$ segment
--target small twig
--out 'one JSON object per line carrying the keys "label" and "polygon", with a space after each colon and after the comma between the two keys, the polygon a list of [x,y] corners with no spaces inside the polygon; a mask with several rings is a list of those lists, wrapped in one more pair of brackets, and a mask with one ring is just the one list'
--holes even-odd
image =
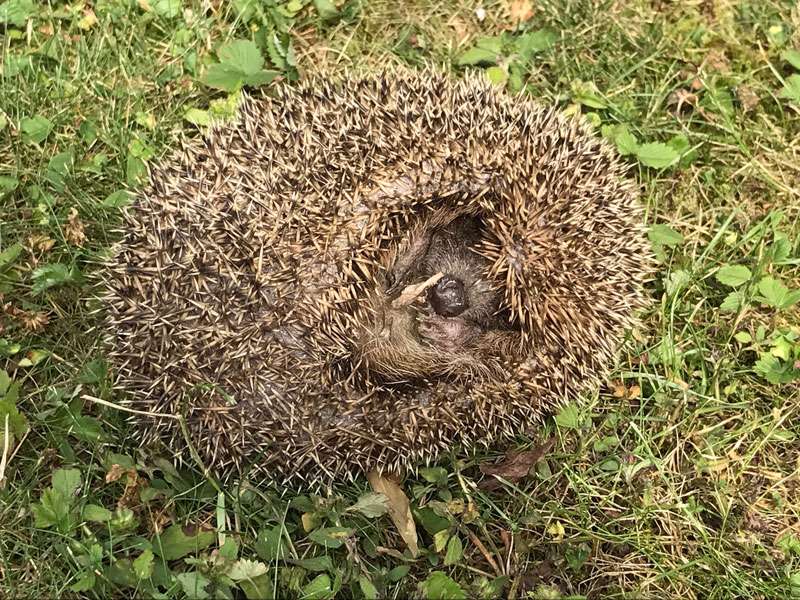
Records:
{"label": "small twig", "polygon": [[484,545],[470,529],[466,528],[467,533],[471,541],[479,550],[495,572],[498,577],[504,575],[494,559]]}

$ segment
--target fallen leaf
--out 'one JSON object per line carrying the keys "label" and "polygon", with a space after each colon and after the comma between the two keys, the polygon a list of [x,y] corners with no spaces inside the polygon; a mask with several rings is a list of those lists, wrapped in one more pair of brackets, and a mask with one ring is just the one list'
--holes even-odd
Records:
{"label": "fallen leaf", "polygon": [[715,71],[722,73],[727,73],[730,69],[730,62],[725,53],[724,50],[716,49],[711,49],[705,57],[704,64]]}
{"label": "fallen leaf", "polygon": [[29,236],[27,241],[28,245],[31,250],[37,250],[44,252],[50,251],[56,242],[48,236],[43,234],[34,234]]}
{"label": "fallen leaf", "polygon": [[393,480],[380,474],[375,469],[367,473],[367,478],[373,490],[378,493],[382,494],[386,497],[388,512],[390,517],[414,558],[419,552],[417,531],[412,515],[408,498],[401,487]]}
{"label": "fallen leaf", "polygon": [[617,398],[634,399],[639,397],[641,393],[641,389],[637,384],[629,387],[622,382],[612,382],[610,385],[613,396]]}
{"label": "fallen leaf", "polygon": [[25,329],[35,332],[43,330],[49,322],[49,315],[45,312],[29,311],[19,310],[15,316],[18,319]]}
{"label": "fallen leaf", "polygon": [[409,305],[415,301],[423,292],[435,284],[443,277],[443,273],[439,272],[423,282],[416,284],[412,284],[405,287],[400,294],[399,297],[392,301],[392,308],[401,308]]}
{"label": "fallen leaf", "polygon": [[70,211],[68,218],[68,222],[65,228],[65,237],[68,243],[80,247],[86,242],[85,227],[78,215],[77,209],[73,207]]}
{"label": "fallen leaf", "polygon": [[680,113],[683,107],[695,107],[699,99],[697,95],[685,89],[681,88],[672,93],[669,98],[669,104],[675,105],[675,112]]}
{"label": "fallen leaf", "polygon": [[[526,477],[535,464],[552,448],[556,438],[551,438],[544,443],[528,451],[508,451],[501,462],[496,464],[482,463],[479,470],[484,474],[502,478],[508,481],[514,482]],[[499,487],[499,482],[495,479],[482,481],[480,485],[481,489],[493,490]]]}
{"label": "fallen leaf", "polygon": [[748,112],[754,109],[760,102],[759,96],[755,93],[751,87],[745,85],[741,85],[736,88],[736,95],[744,110]]}
{"label": "fallen leaf", "polygon": [[534,12],[533,3],[529,0],[511,0],[508,5],[508,9],[511,22],[515,25],[522,22],[528,21],[533,16]]}

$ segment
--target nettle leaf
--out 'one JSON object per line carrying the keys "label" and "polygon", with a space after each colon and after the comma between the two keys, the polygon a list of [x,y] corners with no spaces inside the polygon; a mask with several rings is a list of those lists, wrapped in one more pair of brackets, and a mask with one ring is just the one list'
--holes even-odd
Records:
{"label": "nettle leaf", "polygon": [[751,279],[752,275],[751,271],[746,267],[742,265],[726,265],[719,269],[716,274],[716,278],[720,283],[729,287],[737,287],[747,282]]}
{"label": "nettle leaf", "polygon": [[631,133],[626,125],[622,124],[611,126],[606,125],[601,128],[601,134],[615,145],[620,155],[626,156],[636,154],[639,146],[638,141],[635,136]]}
{"label": "nettle leaf", "polygon": [[338,527],[329,527],[315,530],[308,535],[309,539],[327,548],[338,548],[343,544],[345,539],[353,535],[354,530],[350,528]]}
{"label": "nettle leaf", "polygon": [[791,362],[784,362],[769,353],[761,353],[758,360],[754,366],[754,371],[769,382],[775,385],[789,383],[800,378],[800,369],[796,369]]}
{"label": "nettle leaf", "polygon": [[780,309],[791,307],[800,300],[800,290],[791,291],[781,282],[770,276],[762,278],[759,282],[758,289],[761,295],[757,299],[773,307]]}
{"label": "nettle leaf", "polygon": [[19,27],[23,27],[29,18],[33,17],[36,13],[36,4],[31,0],[8,0],[0,5],[0,23],[13,25]]}
{"label": "nettle leaf", "polygon": [[362,495],[357,502],[346,510],[359,512],[367,518],[376,518],[388,513],[388,498],[383,494],[373,492]]}
{"label": "nettle leaf", "polygon": [[724,312],[735,312],[741,307],[744,302],[744,294],[738,290],[733,292],[729,293],[720,305],[720,310]]}
{"label": "nettle leaf", "polygon": [[787,78],[781,91],[780,96],[796,103],[800,104],[800,74],[794,74]]}
{"label": "nettle leaf", "polygon": [[681,234],[669,226],[662,224],[656,224],[651,226],[648,232],[648,237],[652,243],[662,245],[662,246],[673,247],[683,243],[684,239]]}
{"label": "nettle leaf", "polygon": [[31,118],[25,118],[21,120],[20,125],[23,141],[27,143],[38,144],[44,141],[49,135],[53,128],[53,123],[45,117],[37,115]]}
{"label": "nettle leaf", "polygon": [[673,165],[678,161],[680,154],[673,148],[664,143],[656,142],[653,142],[640,145],[636,151],[636,155],[640,163],[651,168],[663,169]]}
{"label": "nettle leaf", "polygon": [[155,537],[152,543],[153,551],[167,561],[178,559],[206,548],[212,544],[216,537],[214,531],[190,525],[182,526],[174,524]]}
{"label": "nettle leaf", "polygon": [[457,62],[458,66],[495,65],[502,52],[503,42],[503,38],[499,36],[494,37],[485,37],[480,39],[476,42],[475,46],[462,53]]}
{"label": "nettle leaf", "polygon": [[112,512],[104,507],[93,504],[87,504],[83,509],[82,515],[84,520],[95,522],[106,522],[111,520],[113,516]]}
{"label": "nettle leaf", "polygon": [[464,591],[457,582],[442,572],[434,572],[423,582],[420,585],[424,595],[427,600],[465,600],[467,596]]}

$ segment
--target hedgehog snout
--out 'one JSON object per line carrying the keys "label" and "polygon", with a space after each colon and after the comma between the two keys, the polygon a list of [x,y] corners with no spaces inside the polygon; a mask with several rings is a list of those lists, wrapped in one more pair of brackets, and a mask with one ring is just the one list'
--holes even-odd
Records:
{"label": "hedgehog snout", "polygon": [[436,285],[431,287],[428,292],[428,301],[435,312],[439,315],[445,317],[456,317],[465,311],[468,307],[467,293],[463,281],[449,274],[445,274]]}

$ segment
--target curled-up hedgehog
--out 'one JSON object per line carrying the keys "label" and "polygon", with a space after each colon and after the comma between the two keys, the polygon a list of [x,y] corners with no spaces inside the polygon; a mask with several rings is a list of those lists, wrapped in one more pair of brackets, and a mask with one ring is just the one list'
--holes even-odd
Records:
{"label": "curled-up hedgehog", "polygon": [[164,440],[181,458],[189,451],[178,421],[157,414],[182,415],[192,445],[206,465],[220,472],[249,470],[283,483],[302,479],[319,486],[373,469],[404,471],[429,462],[453,445],[493,445],[535,426],[546,413],[595,385],[605,374],[645,298],[643,287],[652,265],[635,190],[611,149],[580,121],[516,96],[511,98],[476,75],[457,81],[428,71],[329,81],[312,78],[296,86],[278,86],[271,97],[243,99],[237,119],[193,140],[151,172],[150,182],[127,212],[123,238],[106,272],[107,332],[118,385],[135,408],[143,442]]}

